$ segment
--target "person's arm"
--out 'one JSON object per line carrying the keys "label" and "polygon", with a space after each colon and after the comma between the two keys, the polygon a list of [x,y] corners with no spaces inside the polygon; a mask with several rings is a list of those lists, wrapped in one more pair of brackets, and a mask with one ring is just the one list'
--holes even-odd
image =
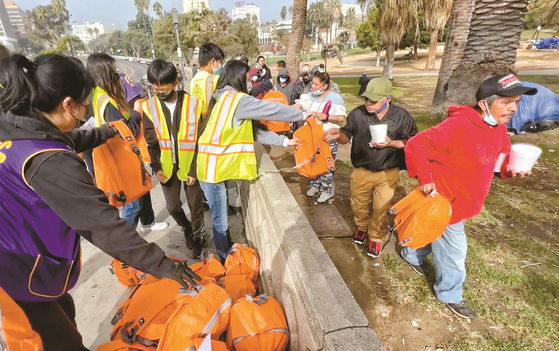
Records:
{"label": "person's arm", "polygon": [[87,130],[77,130],[71,131],[65,134],[74,142],[74,149],[77,153],[81,153],[88,150],[91,150],[101,145],[105,144],[108,140],[112,138],[118,134],[115,130],[108,125],[103,125],[98,128],[95,128]]}
{"label": "person's arm", "polygon": [[280,121],[287,122],[300,122],[306,119],[306,114],[300,110],[285,105],[256,99],[256,98],[248,96],[243,96],[240,100],[236,111],[235,112],[235,118],[239,120],[251,119],[254,120]]}
{"label": "person's arm", "polygon": [[412,116],[407,112],[407,110],[403,120],[401,130],[396,132],[396,136],[398,139],[393,140],[387,135],[385,143],[372,143],[371,145],[376,148],[384,148],[389,147],[397,149],[404,149],[409,139],[416,135],[418,132],[418,128]]}
{"label": "person's arm", "polygon": [[150,166],[154,174],[162,170],[161,159],[161,151],[155,128],[152,121],[149,118],[145,117],[143,122],[144,126],[144,135],[148,148],[148,152],[150,156],[151,160]]}
{"label": "person's arm", "polygon": [[275,133],[268,130],[258,128],[255,132],[255,141],[261,144],[266,145],[282,147],[287,147],[289,139],[285,136],[281,136]]}
{"label": "person's arm", "polygon": [[148,243],[134,230],[130,227],[126,220],[120,218],[117,208],[110,205],[105,194],[94,185],[92,177],[87,171],[82,161],[75,153],[63,151],[56,151],[40,154],[31,160],[25,172],[25,176],[32,188],[47,204],[65,222],[81,236],[109,255],[137,269],[161,278],[168,274],[173,263],[159,246],[154,243]]}
{"label": "person's arm", "polygon": [[117,121],[123,121],[128,127],[131,131],[134,136],[138,136],[137,135],[139,131],[140,127],[141,116],[140,113],[135,110],[131,110],[130,116],[128,120],[126,119],[118,109],[111,104],[108,104],[104,114],[104,118],[107,123]]}

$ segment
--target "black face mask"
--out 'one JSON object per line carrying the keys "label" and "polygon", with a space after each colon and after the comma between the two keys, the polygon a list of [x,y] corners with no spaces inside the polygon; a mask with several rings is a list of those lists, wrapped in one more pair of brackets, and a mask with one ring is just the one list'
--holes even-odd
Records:
{"label": "black face mask", "polygon": [[174,98],[175,92],[173,89],[171,92],[165,94],[161,93],[155,95],[161,100],[167,102],[171,101]]}
{"label": "black face mask", "polygon": [[309,77],[303,77],[302,79],[304,83],[304,84],[308,84],[311,80],[310,81]]}

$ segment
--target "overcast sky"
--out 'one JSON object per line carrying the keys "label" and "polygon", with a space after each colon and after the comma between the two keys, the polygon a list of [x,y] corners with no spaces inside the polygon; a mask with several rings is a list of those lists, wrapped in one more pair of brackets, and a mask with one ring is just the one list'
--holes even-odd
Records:
{"label": "overcast sky", "polygon": [[[137,11],[134,6],[134,0],[66,0],[68,8],[72,16],[72,21],[82,22],[85,20],[92,22],[100,22],[106,25],[115,24],[121,24],[125,30],[127,22],[135,17]],[[261,20],[264,22],[275,19],[280,21],[280,13],[282,6],[293,6],[293,0],[247,0],[246,3],[253,3],[260,7],[261,11]],[[210,5],[212,9],[216,10],[223,7],[231,14],[233,5],[237,0],[210,0]],[[50,0],[14,0],[14,2],[24,9],[30,9],[40,4],[46,5],[50,3]],[[182,12],[182,0],[158,0],[163,6],[165,11],[170,11],[173,5]],[[342,0],[342,3],[355,4],[356,0]],[[154,11],[150,9],[152,16]],[[155,1],[151,0],[152,5]],[[309,3],[314,1],[310,0]]]}

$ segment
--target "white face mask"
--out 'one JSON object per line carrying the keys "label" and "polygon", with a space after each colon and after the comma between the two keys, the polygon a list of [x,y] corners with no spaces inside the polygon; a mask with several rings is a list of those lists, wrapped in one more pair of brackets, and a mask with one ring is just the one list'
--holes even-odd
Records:
{"label": "white face mask", "polygon": [[279,79],[280,83],[286,83],[288,80],[288,78],[286,77],[280,77]]}
{"label": "white face mask", "polygon": [[485,103],[487,111],[484,111],[484,121],[488,124],[492,126],[497,126],[498,124],[497,120],[496,120],[490,112],[489,107],[487,101],[483,100],[484,104]]}
{"label": "white face mask", "polygon": [[247,84],[247,90],[250,94],[250,92],[253,88],[252,82],[248,81]]}

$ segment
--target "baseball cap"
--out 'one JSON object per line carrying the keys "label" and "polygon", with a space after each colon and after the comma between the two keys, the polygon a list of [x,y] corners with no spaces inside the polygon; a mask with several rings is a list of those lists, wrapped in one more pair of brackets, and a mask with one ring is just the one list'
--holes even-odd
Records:
{"label": "baseball cap", "polygon": [[478,102],[494,95],[505,97],[510,97],[524,95],[534,95],[537,93],[537,89],[533,88],[524,87],[518,78],[513,74],[503,74],[495,76],[486,79],[481,85],[476,94],[476,98]]}
{"label": "baseball cap", "polygon": [[369,82],[365,91],[361,96],[366,98],[372,101],[378,101],[385,97],[392,95],[392,84],[390,80],[386,78],[380,77],[373,79]]}

